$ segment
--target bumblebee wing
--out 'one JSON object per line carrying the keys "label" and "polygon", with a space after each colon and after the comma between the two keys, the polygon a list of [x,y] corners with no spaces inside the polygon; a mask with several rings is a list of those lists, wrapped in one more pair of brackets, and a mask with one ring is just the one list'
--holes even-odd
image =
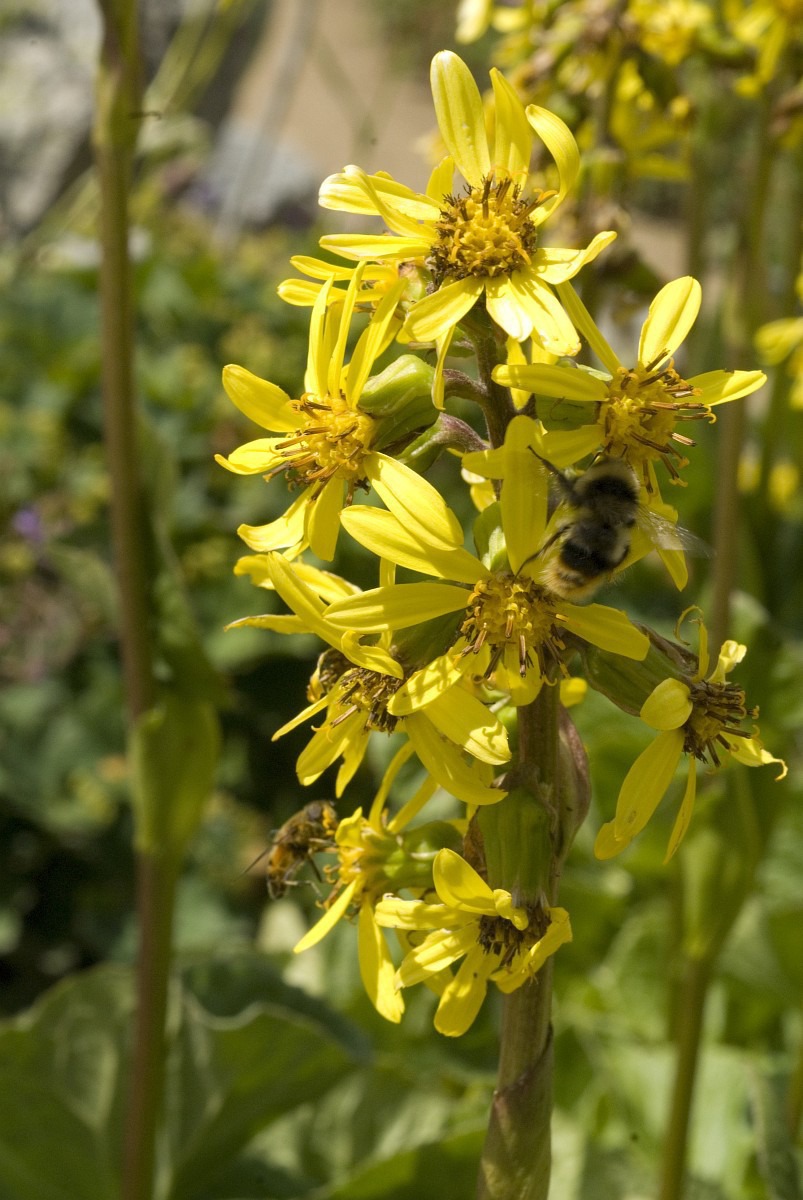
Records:
{"label": "bumblebee wing", "polygon": [[690,531],[652,509],[640,504],[635,522],[654,546],[663,549],[684,552],[694,557],[703,558],[711,557],[712,551],[710,546]]}

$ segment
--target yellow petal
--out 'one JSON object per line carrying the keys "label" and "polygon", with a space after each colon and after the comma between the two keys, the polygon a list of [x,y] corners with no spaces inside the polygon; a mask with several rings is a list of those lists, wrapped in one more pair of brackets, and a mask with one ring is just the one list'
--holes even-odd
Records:
{"label": "yellow petal", "polygon": [[675,280],[664,286],[652,302],[641,332],[638,355],[639,364],[646,367],[656,366],[672,355],[685,338],[693,325],[699,311],[702,293],[699,282],[689,275]]}
{"label": "yellow petal", "polygon": [[614,832],[617,839],[630,841],[645,827],[658,806],[674,776],[683,748],[683,732],[678,730],[670,730],[659,734],[635,762],[626,776],[619,794],[614,822]]}
{"label": "yellow petal", "polygon": [[393,715],[402,716],[423,709],[437,697],[443,695],[462,679],[463,669],[460,663],[445,653],[411,676],[393,696],[388,705],[388,709]]}
{"label": "yellow petal", "polygon": [[426,191],[427,196],[434,201],[439,212],[443,205],[444,198],[452,194],[454,189],[454,174],[455,166],[454,161],[450,155],[446,155],[433,169],[428,180]]}
{"label": "yellow petal", "polygon": [[302,785],[307,786],[314,782],[325,770],[337,760],[352,740],[367,741],[367,735],[362,736],[365,717],[363,713],[354,713],[334,728],[329,722],[315,732],[310,741],[299,756],[296,766],[297,776]]}
{"label": "yellow petal", "polygon": [[438,125],[446,147],[466,181],[473,186],[479,186],[486,175],[490,174],[491,166],[485,124],[484,108],[478,88],[467,66],[455,53],[443,51],[433,57],[430,76],[433,99]]}
{"label": "yellow petal", "polygon": [[370,551],[397,564],[427,574],[472,584],[490,574],[478,559],[462,548],[448,550],[423,542],[408,531],[391,513],[365,506],[353,506],[342,513],[341,522],[350,534]]}
{"label": "yellow petal", "polygon": [[340,526],[340,519],[345,493],[345,481],[334,476],[326,484],[313,503],[308,506],[305,532],[312,550],[322,561],[331,561],[335,554]]}
{"label": "yellow petal", "polygon": [[355,877],[337,897],[333,904],[324,913],[318,921],[300,940],[294,948],[294,953],[301,953],[319,942],[336,924],[347,912],[357,887],[362,885],[362,880]]}
{"label": "yellow petal", "polygon": [[277,444],[283,442],[283,437],[258,439],[244,444],[233,451],[227,458],[219,454],[214,456],[217,463],[233,473],[243,475],[262,474],[272,471],[275,467],[284,465],[286,460],[283,454],[275,448]]}
{"label": "yellow petal", "polygon": [[609,245],[614,241],[617,235],[615,231],[605,231],[597,234],[584,249],[574,251],[547,247],[539,252],[536,264],[539,276],[546,282],[552,285],[561,284],[575,277],[583,267],[592,261]]}
{"label": "yellow petal", "polygon": [[424,236],[414,237],[391,236],[379,234],[333,234],[324,236],[319,239],[321,247],[335,252],[347,258],[358,260],[366,258],[370,259],[407,261],[425,257],[431,248],[432,238]]}
{"label": "yellow petal", "polygon": [[566,312],[575,327],[582,335],[611,376],[616,374],[621,365],[617,356],[601,332],[570,282],[565,282],[557,285],[557,290]]}
{"label": "yellow petal", "polygon": [[430,934],[413,950],[404,959],[397,974],[397,979],[401,987],[411,986],[424,980],[429,975],[445,969],[476,945],[477,928],[476,921],[472,920],[465,927],[455,931],[437,930]]}
{"label": "yellow petal", "polygon": [[606,384],[600,379],[581,369],[558,365],[535,364],[531,365],[502,365],[493,370],[494,381],[507,386],[519,387],[536,394],[574,401],[597,403],[607,398],[608,392]]}
{"label": "yellow petal", "polygon": [[452,980],[445,988],[434,1018],[435,1029],[445,1036],[460,1036],[468,1030],[478,1014],[486,995],[488,977],[494,965],[494,956],[485,953],[482,947],[477,945],[471,949]]}
{"label": "yellow petal", "polygon": [[661,731],[676,730],[683,726],[691,714],[693,707],[688,686],[677,679],[669,678],[658,684],[641,708],[640,715],[643,720],[654,729]]}
{"label": "yellow petal", "polygon": [[694,402],[712,406],[740,398],[753,393],[766,383],[766,375],[760,371],[736,371],[715,370],[693,377],[687,381],[701,393],[694,397]]}
{"label": "yellow petal", "polygon": [[298,414],[290,407],[290,398],[281,388],[258,377],[239,365],[227,365],[223,371],[223,386],[232,402],[250,419],[264,428],[278,432],[287,432],[296,429],[299,424]]}
{"label": "yellow petal", "polygon": [[510,751],[506,732],[502,724],[480,700],[462,687],[456,687],[446,695],[438,695],[431,699],[426,707],[426,715],[438,731],[473,757],[496,766],[510,760]]}
{"label": "yellow petal", "polygon": [[557,116],[546,109],[531,104],[526,110],[527,120],[544,143],[555,162],[558,169],[559,181],[559,188],[557,196],[538,207],[533,215],[535,222],[540,224],[558,207],[574,184],[579,171],[580,161],[578,146],[568,126]]}
{"label": "yellow petal", "polygon": [[586,641],[603,649],[639,661],[645,658],[650,646],[648,637],[637,629],[621,611],[598,604],[578,606],[561,601],[557,620]]}
{"label": "yellow petal", "polygon": [[352,353],[346,378],[345,394],[349,404],[356,404],[376,360],[386,347],[388,334],[394,322],[400,327],[401,321],[396,312],[399,301],[407,286],[407,280],[403,278],[387,291],[378,305],[370,322],[359,338]]}
{"label": "yellow petal", "polygon": [[783,779],[788,773],[787,765],[783,759],[773,757],[762,745],[758,738],[740,738],[724,735],[727,744],[732,757],[742,764],[751,767],[755,767],[777,763],[781,769],[775,780]]}
{"label": "yellow petal", "polygon": [[[367,190],[363,182],[365,174],[359,167],[347,166],[344,171],[333,175],[324,180],[319,192],[319,204],[325,209],[365,214],[377,213],[373,198],[378,195],[384,204],[393,208],[401,214],[419,221],[435,221],[438,217],[440,205],[431,198],[417,193],[386,175],[370,175],[371,191]],[[299,268],[306,271],[306,267]]]}
{"label": "yellow petal", "polygon": [[535,338],[546,351],[558,356],[573,356],[579,352],[580,342],[573,325],[560,303],[547,286],[535,275],[522,269],[509,277],[508,284],[516,304],[522,312],[526,312],[530,327],[527,336]]}
{"label": "yellow petal", "polygon": [[418,583],[392,585],[386,588],[372,589],[348,599],[336,602],[325,614],[326,618],[339,628],[353,629],[365,632],[405,628],[464,608],[469,594],[465,589],[443,584]]}
{"label": "yellow petal", "polygon": [[237,533],[251,549],[261,552],[270,552],[295,545],[303,539],[307,508],[314,493],[316,485],[312,485],[301,493],[283,515],[267,525],[255,527],[244,525],[238,527]]}
{"label": "yellow petal", "polygon": [[607,861],[623,851],[630,845],[630,838],[621,838],[616,837],[614,821],[610,821],[604,824],[597,833],[594,845],[594,856],[601,861]]}
{"label": "yellow petal", "polygon": [[378,1012],[387,1020],[396,1023],[400,1021],[404,1011],[404,1004],[401,994],[395,987],[396,968],[392,960],[384,937],[374,918],[372,907],[369,903],[363,903],[360,909],[358,924],[358,952],[360,973],[367,995]]}
{"label": "yellow petal", "polygon": [[450,921],[454,914],[441,903],[426,902],[421,900],[410,901],[386,894],[375,906],[375,918],[379,926],[411,931],[430,930],[442,930]]}
{"label": "yellow petal", "polygon": [[469,277],[448,284],[415,303],[409,314],[402,331],[405,336],[418,341],[433,342],[447,334],[473,306],[483,291],[485,284],[484,279]]}
{"label": "yellow petal", "polygon": [[433,863],[433,881],[439,897],[446,904],[456,908],[483,914],[495,915],[496,911],[493,892],[488,885],[466,860],[454,851],[446,848],[439,851]]}
{"label": "yellow petal", "polygon": [[464,538],[462,526],[439,492],[418,473],[394,459],[376,452],[366,464],[367,474],[373,486],[389,510],[409,529],[427,542],[447,548],[462,547]]}
{"label": "yellow petal", "polygon": [[272,734],[271,740],[275,741],[313,717],[319,712],[327,708],[329,701],[328,696],[324,696],[306,707],[299,713],[283,725]]}
{"label": "yellow petal", "polygon": [[522,187],[526,181],[530,163],[533,141],[532,131],[525,114],[524,107],[514,88],[497,69],[493,68],[490,72],[494,96],[495,136],[492,170],[498,178],[508,175]]}
{"label": "yellow petal", "polygon": [[223,628],[227,631],[238,628],[251,627],[269,630],[283,634],[307,633],[309,631],[302,621],[296,616],[288,614],[268,614],[241,618],[229,623]]}
{"label": "yellow petal", "polygon": [[504,445],[506,459],[505,476],[501,497],[502,523],[510,566],[514,573],[518,572],[522,565],[536,554],[542,539],[547,521],[548,484],[546,471],[533,449],[540,447],[536,425],[526,417],[516,417],[509,423]]}
{"label": "yellow petal", "polygon": [[694,758],[690,758],[689,763],[688,777],[683,799],[670,837],[664,863],[668,862],[676,852],[689,826],[693,812],[696,794],[696,770]]}
{"label": "yellow petal", "polygon": [[468,804],[493,804],[504,798],[507,793],[484,784],[482,775],[477,769],[481,764],[470,765],[463,757],[460,750],[442,737],[424,714],[416,713],[404,718],[404,729],[413,744],[418,757],[429,774],[450,794]]}

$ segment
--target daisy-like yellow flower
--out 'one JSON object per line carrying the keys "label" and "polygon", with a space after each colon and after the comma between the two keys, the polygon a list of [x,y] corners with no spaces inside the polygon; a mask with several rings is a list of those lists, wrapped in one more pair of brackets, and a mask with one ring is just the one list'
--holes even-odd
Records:
{"label": "daisy-like yellow flower", "polygon": [[455,639],[452,647],[409,677],[388,702],[388,711],[399,717],[449,691],[463,676],[486,681],[518,704],[531,703],[545,681],[556,682],[562,670],[567,631],[597,646],[634,659],[644,659],[650,642],[620,611],[599,604],[577,605],[556,594],[546,582],[552,578],[547,530],[547,479],[537,455],[547,456],[548,444],[537,423],[520,415],[509,424],[503,448],[466,455],[468,469],[503,481],[499,514],[501,537],[491,537],[486,562],[463,547],[463,529],[436,489],[410,471],[409,492],[403,504],[394,495],[386,499],[390,512],[356,505],[342,515],[345,528],[364,546],[384,559],[435,578],[440,582],[392,583],[331,604],[325,615],[335,626],[355,632],[390,632],[455,613]]}
{"label": "daisy-like yellow flower", "polygon": [[572,449],[575,459],[597,452],[626,461],[635,470],[649,496],[661,496],[654,463],[662,461],[673,483],[679,481],[679,470],[689,462],[684,453],[695,442],[676,428],[679,422],[716,419],[712,409],[719,404],[749,395],[767,382],[763,372],[714,370],[684,380],[674,368],[672,357],[694,324],[701,302],[701,285],[692,277],[682,277],[664,286],[655,298],[642,327],[636,364],[629,368],[623,365],[570,285],[558,289],[571,317],[609,374],[587,369],[537,363],[529,366],[503,365],[494,369],[494,379],[501,384],[525,389],[538,395],[593,404],[595,421],[573,432]]}
{"label": "daisy-like yellow flower", "polygon": [[359,402],[374,363],[398,331],[397,305],[406,284],[402,279],[387,291],[346,363],[347,340],[363,271],[354,271],[342,303],[329,305],[332,280],[324,282],[313,305],[304,394],[293,400],[280,388],[239,366],[229,365],[223,371],[223,384],[231,400],[248,418],[279,435],[248,442],[225,457],[216,455],[217,462],[238,475],[263,474],[269,479],[283,473],[289,486],[303,489],[282,517],[262,527],[241,526],[238,532],[249,547],[260,552],[288,548],[296,553],[308,544],[323,561],[333,559],[339,530],[339,515],[358,487],[367,487],[377,475],[383,457],[377,448],[381,425]]}
{"label": "daisy-like yellow flower", "polygon": [[241,618],[234,626],[255,626],[281,632],[309,632],[317,635],[331,647],[322,654],[308,690],[309,705],[273,734],[273,741],[322,712],[326,716],[297,761],[297,775],[302,785],[309,785],[342,756],[334,790],[339,797],[363,760],[372,732],[404,733],[430,776],[449,793],[468,804],[497,803],[506,793],[491,786],[495,769],[511,758],[504,725],[458,676],[451,686],[408,706],[403,714],[390,711],[390,703],[405,681],[405,667],[389,652],[390,636],[383,637],[377,645],[364,646],[355,634],[334,626],[324,617],[325,599],[344,594],[344,582],[324,571],[287,561],[283,555],[272,553],[243,560],[240,570],[265,585],[266,580],[292,610],[292,614]]}
{"label": "daisy-like yellow flower", "polygon": [[462,964],[442,992],[434,1020],[436,1030],[447,1036],[461,1036],[472,1025],[486,996],[489,980],[506,993],[517,989],[533,977],[551,954],[572,937],[567,910],[538,905],[530,908],[516,904],[511,893],[503,889],[492,889],[467,862],[450,848],[439,851],[433,863],[433,880],[439,903],[386,897],[377,904],[374,917],[380,926],[412,931],[428,931],[426,937],[405,956],[396,977],[400,989],[435,977],[462,959]]}
{"label": "daisy-like yellow flower", "polygon": [[752,768],[776,762],[782,767],[778,779],[786,775],[786,765],[763,748],[756,730],[749,734],[740,724],[746,718],[756,718],[757,710],[747,708],[743,689],[726,679],[729,672],[743,659],[747,647],[730,640],[724,643],[713,671],[708,675],[709,662],[707,631],[699,620],[698,669],[688,681],[670,677],[658,684],[641,708],[641,718],[660,733],[631,767],[620,790],[614,820],[601,826],[595,844],[595,855],[606,860],[623,851],[648,823],[673,779],[682,754],[688,755],[688,776],[684,795],[670,838],[665,862],[674,855],[690,824],[696,796],[696,760],[709,763],[719,769],[724,755]]}
{"label": "daisy-like yellow flower", "polygon": [[[443,51],[432,60],[431,81],[437,120],[448,154],[431,175],[426,194],[415,193],[384,174],[370,176],[354,165],[324,181],[319,198],[323,208],[381,216],[391,234],[337,234],[321,238],[321,245],[349,258],[417,264],[430,272],[434,290],[411,307],[401,337],[438,344],[441,364],[457,324],[482,297],[490,317],[517,341],[533,336],[549,351],[561,355],[579,351],[578,335],[550,287],[572,278],[616,236],[613,232],[600,233],[582,250],[545,247],[540,244],[540,229],[573,187],[580,165],[578,147],[568,127],[556,115],[534,105],[525,109],[512,87],[495,68],[491,73],[494,98],[494,136],[489,143],[482,98],[467,66],[454,53]],[[558,190],[545,192],[531,185],[530,162],[537,135],[556,163]],[[465,182],[462,189],[454,190],[455,167]]]}
{"label": "daisy-like yellow flower", "polygon": [[374,908],[379,898],[389,890],[408,889],[418,893],[431,888],[432,862],[437,849],[449,840],[459,842],[460,836],[454,823],[439,822],[410,830],[406,828],[437,788],[435,781],[428,777],[398,813],[386,820],[385,804],[391,788],[401,768],[414,751],[408,743],[397,752],[386,771],[367,818],[358,808],[353,815],[340,821],[335,838],[338,863],[323,870],[332,887],[323,915],[293,949],[299,953],[320,942],[342,918],[357,911],[358,915],[358,953],[361,979],[368,995],[378,1012],[389,1021],[399,1022],[404,1010],[403,1000],[395,985],[395,968],[384,936],[375,919]]}

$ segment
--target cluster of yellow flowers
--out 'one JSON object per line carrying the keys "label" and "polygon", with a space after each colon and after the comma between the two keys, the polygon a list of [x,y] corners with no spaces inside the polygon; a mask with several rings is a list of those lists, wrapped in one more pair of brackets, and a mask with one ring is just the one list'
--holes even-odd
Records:
{"label": "cluster of yellow flowers", "polygon": [[[236,407],[269,433],[219,460],[232,472],[283,478],[294,496],[283,515],[265,525],[239,529],[250,550],[235,569],[280,598],[289,610],[233,622],[290,634],[314,634],[324,643],[303,710],[275,736],[315,717],[319,723],[297,763],[298,779],[308,786],[339,761],[335,792],[342,797],[375,734],[400,740],[370,811],[283,837],[275,866],[290,875],[304,856],[327,850],[333,859],[324,914],[296,949],[313,945],[343,916],[357,914],[361,976],[374,1006],[392,1022],[402,1018],[402,990],[423,980],[440,996],[435,1024],[447,1036],[469,1028],[491,983],[506,993],[526,982],[572,933],[566,910],[491,878],[473,816],[518,786],[508,767],[516,710],[556,687],[565,706],[582,696],[584,684],[568,673],[579,645],[640,664],[651,649],[650,636],[618,609],[586,601],[595,587],[656,548],[678,588],[686,582],[683,541],[660,488],[680,481],[692,440],[681,428],[713,417],[716,405],[753,393],[764,381],[762,372],[716,370],[684,379],[672,360],[699,313],[701,287],[689,276],[671,281],[654,297],[634,356],[621,362],[570,283],[615,237],[600,231],[584,248],[546,246],[542,230],[576,183],[581,158],[572,132],[556,114],[523,102],[500,72],[492,70],[493,105],[490,114],[466,65],[453,53],[441,52],[432,63],[432,92],[445,154],[421,195],[388,176],[349,166],[322,184],[323,207],[383,220],[384,231],[327,235],[321,243],[346,261],[296,260],[307,279],[286,281],[279,291],[289,303],[311,307],[309,353],[302,394],[295,398],[238,365],[225,368],[223,385]],[[644,688],[643,718],[659,735],[624,780],[614,819],[600,829],[596,851],[602,859],[622,851],[650,819],[685,753],[690,764],[688,785],[669,848],[673,854],[692,816],[696,759],[716,767],[729,755],[750,766],[777,761],[761,746],[740,688],[725,677],[745,649],[728,641],[711,673],[702,624],[699,654]],[[443,450],[459,455],[479,508],[472,551],[458,517],[420,472]],[[330,564],[342,529],[378,559],[378,585],[365,592],[305,556]],[[467,806],[459,820],[420,822],[421,809],[440,790]],[[473,400],[489,426],[483,434],[446,410],[453,394]],[[446,367],[447,353],[459,343],[476,354],[477,378]],[[393,803],[399,774],[410,762],[423,780],[406,804]],[[575,415],[554,428],[537,417],[534,397]],[[584,342],[600,362],[598,369],[574,361]],[[386,931],[394,929],[404,955],[396,967]],[[386,350],[400,344],[404,351],[377,372]],[[530,166],[536,152],[552,161],[535,175]],[[370,491],[377,503],[353,504],[357,490]]]}

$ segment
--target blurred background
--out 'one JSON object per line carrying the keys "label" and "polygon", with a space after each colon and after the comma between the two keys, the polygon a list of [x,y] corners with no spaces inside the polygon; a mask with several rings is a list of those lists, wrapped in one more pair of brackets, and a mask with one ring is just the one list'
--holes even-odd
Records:
{"label": "blurred background", "polygon": [[[277,299],[292,254],[315,254],[319,234],[344,226],[315,202],[320,180],[352,161],[423,189],[434,122],[427,73],[433,52],[454,45],[456,5],[397,0],[141,0],[141,31],[147,83],[131,204],[136,314],[136,386],[146,432],[147,468],[180,583],[170,605],[199,693],[215,700],[224,744],[216,784],[178,886],[175,932],[176,968],[215,1055],[205,1083],[186,1041],[176,1074],[195,1064],[198,1088],[226,1099],[236,1086],[219,1065],[224,1041],[240,1071],[260,1062],[273,1100],[245,1118],[212,1172],[175,1169],[166,1196],[461,1198],[470,1195],[495,1072],[497,1007],[490,1001],[471,1033],[454,1045],[431,1033],[432,996],[414,995],[402,1028],[384,1025],[364,997],[356,967],[356,931],[347,925],[300,959],[289,952],[315,911],[314,883],[268,905],[262,866],[250,867],[280,825],[306,801],[331,794],[331,778],[304,793],[293,772],[307,729],[271,743],[271,733],[299,710],[320,646],[312,639],[223,626],[265,608],[265,596],[231,571],[242,549],[234,530],[275,516],[283,506],[258,479],[234,478],[212,461],[256,434],[220,388],[221,367],[236,362],[297,395],[306,359],[308,314]],[[93,0],[6,0],[0,19],[0,587],[0,1012],[0,1063],[12,1064],[35,1098],[101,1089],[89,1062],[114,1061],[113,1095],[88,1116],[67,1099],[54,1120],[51,1191],[0,1160],[0,1197],[112,1196],[81,1166],[69,1192],[57,1190],[76,1122],[113,1162],[119,1129],[130,967],[136,946],[131,812],[100,405],[98,195],[90,139],[101,25]],[[763,743],[790,758],[790,779],[776,788],[769,768],[715,784],[702,796],[701,830],[721,831],[750,805],[761,813],[753,862],[736,867],[740,897],[722,939],[699,1079],[689,1199],[795,1198],[800,1190],[770,1191],[755,1127],[777,1131],[785,1098],[803,1092],[801,1057],[803,819],[799,802],[803,661],[799,410],[783,442],[785,470],[761,496],[753,492],[771,411],[766,393],[752,405],[742,476],[745,513],[733,633],[751,646],[740,680],[761,710]],[[624,863],[597,864],[590,849],[629,765],[650,733],[593,694],[575,717],[591,755],[596,805],[568,866],[561,894],[576,931],[558,966],[556,1200],[649,1197],[672,1072],[672,955],[687,946],[689,910],[712,914],[720,901],[698,854],[668,869],[661,862],[682,786]],[[619,336],[637,330],[657,286],[688,270],[684,181],[670,176],[629,184],[609,320]],[[699,342],[711,367],[759,364],[751,346],[745,362],[726,364],[716,303],[727,288],[733,187],[717,163],[709,163],[711,229]],[[682,606],[706,598],[708,565],[695,564],[689,597],[678,598],[649,565],[613,600],[669,635]],[[716,489],[715,430],[704,429],[696,453],[694,486],[677,500],[683,524],[710,541]],[[94,987],[116,1015],[100,1051],[76,1015]],[[347,811],[369,802],[385,761],[380,748],[355,779]],[[484,87],[492,35],[462,50]],[[719,145],[739,155],[738,129],[719,128]],[[1,1103],[0,1151],[17,1129]],[[336,569],[358,579],[360,566],[349,549]],[[201,1128],[184,1113],[170,1136]],[[313,1026],[327,1046],[309,1060]],[[783,1144],[788,1179],[796,1177],[794,1153]],[[235,1052],[225,1040],[237,1028],[245,1039]]]}

